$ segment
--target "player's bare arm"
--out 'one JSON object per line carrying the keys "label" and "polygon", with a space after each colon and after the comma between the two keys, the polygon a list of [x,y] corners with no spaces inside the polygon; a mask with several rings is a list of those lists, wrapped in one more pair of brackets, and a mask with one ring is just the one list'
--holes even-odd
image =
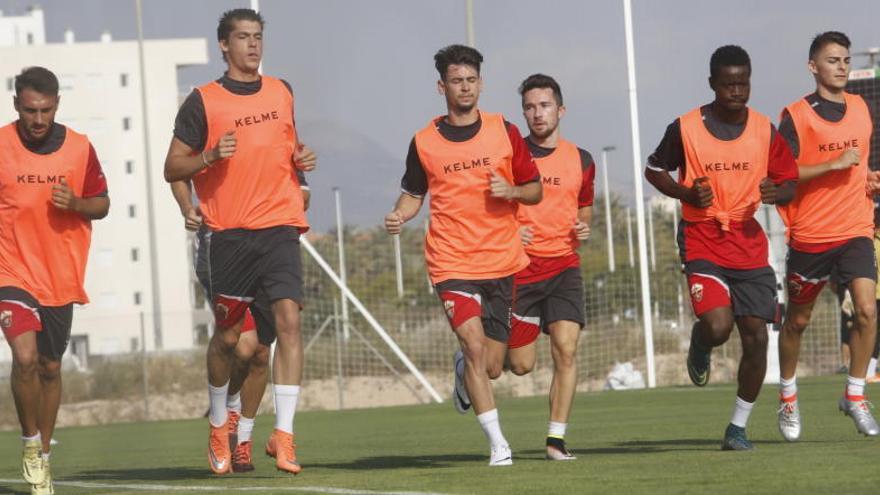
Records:
{"label": "player's bare arm", "polygon": [[799,173],[799,181],[804,182],[824,175],[830,172],[841,170],[845,170],[858,165],[861,157],[860,149],[856,148],[849,148],[844,151],[836,158],[822,163],[810,165],[811,164],[799,165],[798,169]]}
{"label": "player's bare arm", "polygon": [[184,180],[189,180],[198,172],[213,165],[218,161],[231,157],[235,153],[236,145],[236,138],[233,131],[229,131],[221,138],[216,146],[194,155],[194,150],[176,137],[172,139],[166,158],[164,174],[166,181],[170,182]]}
{"label": "player's bare arm", "polygon": [[543,190],[540,181],[534,181],[519,186],[515,186],[499,175],[494,170],[489,173],[489,189],[492,197],[512,201],[516,201],[523,204],[531,205],[541,202]]}
{"label": "player's bare arm", "polygon": [[55,207],[61,210],[74,212],[89,220],[95,220],[104,218],[108,214],[110,203],[109,196],[102,196],[86,198],[77,197],[66,183],[53,185],[52,196],[52,202]]}
{"label": "player's bare arm", "polygon": [[713,192],[707,178],[703,177],[696,179],[690,188],[685,187],[673,179],[667,171],[656,170],[648,168],[645,172],[646,179],[657,189],[665,195],[683,201],[699,208],[706,208],[710,206],[714,198]]}
{"label": "player's bare arm", "polygon": [[385,216],[384,223],[387,232],[392,235],[399,234],[404,223],[414,217],[419,211],[423,202],[423,198],[411,195],[404,192],[400,196],[393,210]]}
{"label": "player's bare arm", "polygon": [[577,239],[581,241],[585,241],[589,239],[591,233],[590,226],[592,215],[592,206],[586,206],[578,209],[577,220],[574,226],[574,231]]}
{"label": "player's bare arm", "polygon": [[190,231],[194,231],[198,230],[202,223],[202,218],[198,208],[194,207],[192,203],[192,187],[190,181],[176,181],[171,183],[171,190],[175,200],[179,207],[182,216],[184,217],[186,230]]}

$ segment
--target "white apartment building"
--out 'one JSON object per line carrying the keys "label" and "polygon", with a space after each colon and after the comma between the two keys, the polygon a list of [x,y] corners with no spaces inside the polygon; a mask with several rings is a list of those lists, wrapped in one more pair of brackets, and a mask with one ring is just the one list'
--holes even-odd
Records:
{"label": "white apartment building", "polygon": [[[93,224],[93,238],[85,284],[92,303],[76,309],[69,353],[83,360],[89,355],[102,355],[145,350],[173,350],[190,348],[207,333],[208,317],[204,310],[196,310],[196,298],[200,296],[193,283],[190,242],[162,172],[165,157],[179,103],[177,71],[179,67],[207,63],[207,44],[204,38],[149,40],[144,43],[147,113],[151,161],[151,170],[147,164],[137,41],[115,41],[106,33],[97,41],[75,42],[73,32],[66,32],[64,43],[46,43],[42,11],[37,7],[22,17],[0,16],[0,125],[17,118],[12,104],[14,76],[27,66],[40,65],[50,69],[59,77],[61,100],[56,120],[88,136],[96,150],[107,178],[111,201],[110,215]],[[155,326],[148,214],[151,208],[155,217],[159,320]],[[10,359],[8,345],[0,346],[0,361]],[[148,204],[147,183],[153,188],[153,205]]]}

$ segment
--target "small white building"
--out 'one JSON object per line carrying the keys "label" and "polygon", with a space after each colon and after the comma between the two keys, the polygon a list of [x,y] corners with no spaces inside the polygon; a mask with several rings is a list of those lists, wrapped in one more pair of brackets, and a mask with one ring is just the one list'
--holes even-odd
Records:
{"label": "small white building", "polygon": [[[0,125],[16,119],[13,106],[14,78],[24,67],[39,65],[50,69],[59,77],[61,101],[56,121],[88,135],[97,152],[108,181],[112,207],[107,218],[94,223],[93,238],[85,284],[92,303],[75,311],[70,354],[80,357],[146,350],[172,350],[189,348],[207,335],[208,314],[200,306],[192,275],[190,243],[179,212],[163,176],[163,164],[179,103],[177,71],[182,66],[207,63],[207,44],[205,38],[152,40],[144,42],[146,77],[147,123],[150,141],[151,169],[146,164],[144,122],[137,41],[114,41],[107,32],[97,41],[75,41],[73,32],[65,32],[64,43],[46,43],[42,11],[36,7],[24,16],[0,18]],[[159,325],[154,324],[151,258],[157,262]],[[156,229],[156,254],[151,257],[148,215],[152,205]],[[0,348],[0,360],[9,360],[8,345]],[[153,187],[153,205],[148,204],[147,183]]]}

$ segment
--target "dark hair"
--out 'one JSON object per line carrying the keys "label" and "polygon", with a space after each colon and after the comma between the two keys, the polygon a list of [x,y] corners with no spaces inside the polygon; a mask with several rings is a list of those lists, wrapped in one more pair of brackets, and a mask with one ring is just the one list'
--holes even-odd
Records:
{"label": "dark hair", "polygon": [[523,81],[518,89],[520,96],[533,89],[551,89],[558,106],[563,106],[563,99],[561,89],[556,80],[550,76],[538,73],[529,76]]}
{"label": "dark hair", "polygon": [[480,66],[483,60],[483,56],[475,49],[471,47],[462,45],[454,44],[441,49],[434,55],[435,66],[442,80],[445,80],[447,70],[450,65],[468,65],[474,68],[480,74]]}
{"label": "dark hair", "polygon": [[41,94],[51,96],[57,96],[59,91],[59,83],[57,78],[53,72],[43,67],[34,66],[23,69],[21,73],[15,77],[15,93],[18,97],[24,89],[31,89]]}
{"label": "dark hair", "polygon": [[809,48],[809,59],[812,60],[827,44],[837,44],[849,49],[851,45],[850,39],[843,33],[838,31],[826,31],[815,36]]}
{"label": "dark hair", "polygon": [[742,47],[735,45],[725,45],[715,50],[710,59],[710,77],[717,77],[719,71],[721,66],[747,66],[751,75],[751,64],[749,55]]}
{"label": "dark hair", "polygon": [[236,21],[249,21],[258,22],[262,29],[264,26],[264,21],[259,13],[251,9],[240,8],[229,10],[224,12],[219,20],[217,30],[217,35],[218,41],[227,40],[233,29]]}

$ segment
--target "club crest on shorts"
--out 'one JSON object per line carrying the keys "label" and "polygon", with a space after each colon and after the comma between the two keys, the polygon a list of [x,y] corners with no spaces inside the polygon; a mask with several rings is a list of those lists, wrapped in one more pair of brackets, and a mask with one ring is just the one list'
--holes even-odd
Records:
{"label": "club crest on shorts", "polygon": [[799,280],[793,279],[788,279],[788,289],[789,295],[794,296],[799,296],[803,289],[803,285]]}
{"label": "club crest on shorts", "polygon": [[229,307],[222,303],[215,303],[215,318],[219,321],[223,321],[227,319],[229,315]]}
{"label": "club crest on shorts", "polygon": [[3,329],[7,329],[11,328],[12,324],[12,310],[3,310],[0,314],[0,325]]}
{"label": "club crest on shorts", "polygon": [[690,287],[691,296],[695,302],[701,302],[703,298],[703,285],[700,283],[695,283]]}
{"label": "club crest on shorts", "polygon": [[444,308],[447,315],[449,319],[453,319],[454,315],[454,301],[450,300],[445,300],[444,303]]}

